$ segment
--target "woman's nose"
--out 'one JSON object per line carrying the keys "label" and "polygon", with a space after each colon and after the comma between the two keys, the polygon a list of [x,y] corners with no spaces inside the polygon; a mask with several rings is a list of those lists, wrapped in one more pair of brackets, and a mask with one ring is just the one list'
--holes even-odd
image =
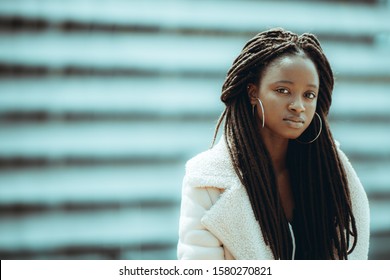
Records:
{"label": "woman's nose", "polygon": [[296,101],[291,102],[288,107],[289,109],[289,110],[300,113],[305,111],[305,108],[303,103],[299,100],[294,100]]}

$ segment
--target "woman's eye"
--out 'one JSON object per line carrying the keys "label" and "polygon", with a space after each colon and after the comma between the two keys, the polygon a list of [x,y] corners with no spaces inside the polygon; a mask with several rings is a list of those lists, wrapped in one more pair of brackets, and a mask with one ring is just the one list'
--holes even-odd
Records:
{"label": "woman's eye", "polygon": [[317,96],[312,92],[309,92],[305,94],[305,97],[309,99],[313,99]]}
{"label": "woman's eye", "polygon": [[289,91],[287,89],[283,88],[280,88],[276,89],[277,92],[283,94],[289,94]]}

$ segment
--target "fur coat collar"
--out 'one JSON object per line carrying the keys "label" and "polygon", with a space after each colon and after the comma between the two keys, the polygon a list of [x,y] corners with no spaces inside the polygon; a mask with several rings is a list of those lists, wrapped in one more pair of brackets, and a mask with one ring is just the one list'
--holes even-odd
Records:
{"label": "fur coat collar", "polygon": [[[210,210],[206,212],[201,222],[207,229],[217,237],[232,254],[237,259],[273,259],[273,255],[271,249],[266,245],[262,235],[261,230],[252,210],[250,201],[244,186],[241,183],[232,165],[225,141],[222,136],[220,141],[211,149],[197,156],[187,163],[187,183],[193,187],[212,186],[221,189],[222,194]],[[191,172],[188,172],[190,168]]]}
{"label": "fur coat collar", "polygon": [[[220,141],[211,149],[200,154],[188,161],[186,167],[186,186],[192,188],[212,187],[220,190],[221,195],[215,199],[211,208],[202,217],[201,222],[204,226],[209,231],[222,242],[223,246],[227,248],[234,258],[239,259],[273,259],[273,255],[270,247],[266,245],[259,225],[255,218],[247,192],[237,176],[233,167],[224,137],[222,137]],[[358,230],[358,243],[354,251],[349,257],[351,259],[367,259],[368,254],[369,234],[369,208],[366,194],[356,174],[344,153],[338,149],[340,158],[344,165],[349,183],[353,211],[355,216]]]}

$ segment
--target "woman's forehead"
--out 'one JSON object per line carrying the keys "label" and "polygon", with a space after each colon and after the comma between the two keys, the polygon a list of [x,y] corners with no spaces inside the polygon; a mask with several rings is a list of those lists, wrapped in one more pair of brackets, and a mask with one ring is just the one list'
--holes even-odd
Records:
{"label": "woman's forehead", "polygon": [[306,56],[298,55],[286,55],[276,59],[269,64],[267,66],[264,70],[262,76],[262,80],[272,81],[273,80],[283,80],[292,81],[299,80],[303,82],[314,85],[318,86],[319,80],[318,73],[315,65],[311,59]]}

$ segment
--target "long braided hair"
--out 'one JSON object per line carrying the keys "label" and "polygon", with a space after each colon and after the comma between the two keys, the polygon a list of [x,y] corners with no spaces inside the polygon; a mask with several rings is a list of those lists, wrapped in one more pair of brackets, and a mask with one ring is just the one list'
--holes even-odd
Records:
{"label": "long braided hair", "polygon": [[[294,220],[299,226],[294,229],[297,247],[300,248],[300,259],[347,259],[349,254],[355,248],[357,240],[357,231],[352,209],[346,174],[340,161],[327,119],[334,82],[332,70],[316,37],[312,34],[305,33],[299,36],[291,32],[278,28],[260,33],[247,42],[239,56],[234,61],[223,84],[221,99],[226,106],[217,124],[213,144],[219,129],[224,119],[224,135],[235,171],[246,189],[255,216],[258,221],[265,241],[272,251],[275,259],[291,259],[292,242],[288,224],[278,192],[274,171],[269,153],[259,134],[257,118],[253,117],[251,104],[247,92],[247,84],[252,83],[259,83],[260,76],[269,63],[275,59],[282,56],[303,53],[316,65],[320,83],[316,111],[323,120],[321,136],[314,142],[306,146],[294,140],[289,141],[287,156],[287,166],[290,172],[290,181],[295,201]],[[318,132],[319,124],[314,119],[299,139],[303,141],[314,138]],[[351,246],[351,235],[354,239]]]}

